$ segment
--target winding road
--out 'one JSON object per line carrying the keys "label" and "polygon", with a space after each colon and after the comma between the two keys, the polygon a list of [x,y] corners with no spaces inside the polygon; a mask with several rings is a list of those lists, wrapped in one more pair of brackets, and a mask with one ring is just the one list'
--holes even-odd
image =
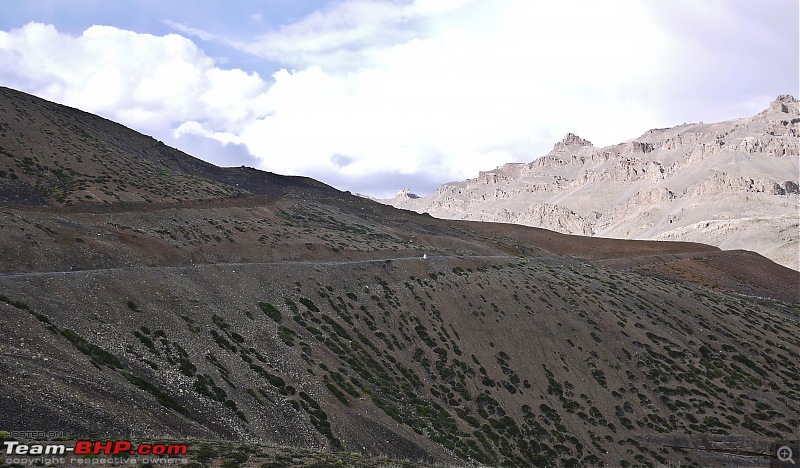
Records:
{"label": "winding road", "polygon": [[398,261],[408,261],[413,260],[423,262],[432,262],[438,259],[511,259],[518,260],[519,256],[505,255],[483,256],[464,256],[430,255],[425,258],[421,257],[396,257],[376,259],[318,261],[310,260],[280,260],[265,262],[232,262],[210,263],[170,266],[137,266],[58,271],[0,273],[0,278],[27,278],[53,275],[54,276],[79,275],[95,273],[143,270],[168,270],[191,269],[213,267],[238,267],[266,265],[342,265],[372,263],[382,263]]}

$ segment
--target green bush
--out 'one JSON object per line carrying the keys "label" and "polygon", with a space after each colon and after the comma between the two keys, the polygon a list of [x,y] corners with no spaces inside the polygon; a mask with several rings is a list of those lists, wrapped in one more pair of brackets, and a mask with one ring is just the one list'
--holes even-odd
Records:
{"label": "green bush", "polygon": [[286,345],[290,347],[294,345],[294,340],[297,336],[294,331],[284,326],[279,326],[278,331],[278,336]]}
{"label": "green bush", "polygon": [[99,365],[105,365],[112,368],[123,368],[121,361],[116,356],[89,342],[70,329],[65,329],[60,332],[68,340],[79,350],[91,358],[93,362]]}
{"label": "green bush", "polygon": [[320,309],[309,299],[300,297],[299,301],[311,311],[314,312],[320,312]]}
{"label": "green bush", "polygon": [[123,377],[131,383],[153,395],[159,403],[165,407],[173,410],[185,416],[189,417],[189,413],[187,409],[180,404],[175,398],[161,390],[150,382],[137,376],[130,374],[126,372],[122,372]]}
{"label": "green bush", "polygon": [[269,303],[263,302],[257,302],[262,311],[269,317],[276,322],[280,322],[282,320],[282,316],[279,310]]}

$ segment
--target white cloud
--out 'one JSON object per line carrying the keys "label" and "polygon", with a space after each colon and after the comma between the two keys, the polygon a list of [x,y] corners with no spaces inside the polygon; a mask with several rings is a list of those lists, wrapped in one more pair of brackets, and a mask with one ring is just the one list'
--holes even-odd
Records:
{"label": "white cloud", "polygon": [[[432,183],[473,177],[480,171],[511,161],[529,161],[545,153],[566,132],[573,131],[601,146],[616,143],[652,128],[688,121],[742,116],[742,108],[764,107],[775,94],[797,90],[785,88],[784,69],[797,61],[797,43],[787,53],[778,46],[797,26],[770,27],[782,13],[776,8],[744,13],[740,4],[709,0],[702,8],[689,1],[658,5],[632,0],[605,2],[577,0],[544,3],[524,0],[424,0],[410,1],[344,0],[244,43],[175,22],[167,23],[178,31],[205,41],[214,41],[286,65],[267,79],[241,70],[224,68],[189,39],[179,35],[156,36],[96,25],[77,37],[58,32],[52,25],[34,24],[0,34],[0,83],[100,114],[184,147],[221,154],[196,154],[219,164],[226,153],[237,161],[250,161],[246,152],[256,157],[263,169],[288,174],[313,175],[353,191],[387,196],[418,178],[419,190],[430,189]],[[390,186],[395,173],[399,186]]]}
{"label": "white cloud", "polygon": [[161,37],[122,30],[111,26],[93,26],[77,37],[58,32],[52,25],[30,23],[19,29],[0,33],[0,50],[4,53],[0,75],[2,82],[39,95],[45,98],[106,116],[144,131],[163,133],[169,131],[174,123],[190,120],[204,121],[215,127],[223,127],[233,131],[257,116],[258,97],[268,89],[268,85],[257,74],[217,68],[212,60],[190,40],[174,34]]}
{"label": "white cloud", "polygon": [[[424,25],[423,7],[361,1],[338,4],[342,10],[320,12],[284,28],[282,39],[307,59],[323,54],[331,69],[314,66],[291,72],[279,71],[267,99],[270,115],[254,123],[239,135],[252,151],[265,159],[265,166],[280,171],[339,170],[353,177],[366,177],[382,168],[405,174],[432,170],[450,180],[473,176],[478,172],[514,160],[532,160],[570,129],[603,135],[609,143],[632,136],[623,132],[635,122],[640,132],[642,120],[653,120],[645,104],[619,106],[626,96],[646,93],[635,85],[647,75],[650,63],[644,51],[660,49],[662,38],[655,34],[644,36],[643,14],[634,1],[603,9],[594,2],[540,8],[538,3],[508,1],[465,6],[460,10],[449,10],[453,17],[441,17],[432,25]],[[402,19],[404,32],[413,31],[416,37],[375,47],[394,31],[376,33],[380,26],[397,29]],[[350,49],[344,57],[329,54],[331,34]],[[346,155],[353,162],[339,169],[332,155]],[[354,56],[362,57],[355,66],[347,62]],[[571,21],[555,21],[567,15]],[[537,140],[544,132],[547,141]],[[393,7],[397,15],[387,13]]]}
{"label": "white cloud", "polygon": [[425,20],[441,16],[459,9],[474,0],[428,0],[404,1],[348,0],[330,4],[293,23],[283,25],[276,30],[268,32],[249,44],[240,46],[244,51],[273,60],[277,60],[292,67],[322,66],[326,68],[346,69],[369,63],[370,53],[380,53],[381,49],[416,38]]}

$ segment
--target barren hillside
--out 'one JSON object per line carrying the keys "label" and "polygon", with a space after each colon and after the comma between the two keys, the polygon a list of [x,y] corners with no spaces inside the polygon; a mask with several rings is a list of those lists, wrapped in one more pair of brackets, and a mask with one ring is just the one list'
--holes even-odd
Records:
{"label": "barren hillside", "polygon": [[598,148],[576,135],[569,134],[548,154],[529,163],[513,163],[482,173],[475,179],[445,184],[429,196],[419,197],[404,191],[385,203],[443,218],[503,222],[541,227],[569,234],[627,239],[676,240],[707,243],[725,249],[745,249],[757,252],[795,270],[800,269],[800,223],[797,218],[800,207],[800,113],[797,100],[790,96],[779,96],[769,107],[755,116],[712,124],[686,124],[671,128],[650,130],[638,138],[605,148]]}

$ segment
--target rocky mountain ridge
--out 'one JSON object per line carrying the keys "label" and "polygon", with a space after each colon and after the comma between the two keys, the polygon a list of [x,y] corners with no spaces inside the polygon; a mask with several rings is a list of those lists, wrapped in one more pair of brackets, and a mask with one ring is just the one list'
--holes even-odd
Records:
{"label": "rocky mountain ridge", "polygon": [[797,99],[782,94],[763,111],[751,117],[709,124],[703,122],[647,131],[638,138],[604,148],[598,148],[571,132],[547,154],[529,163],[510,163],[489,171],[481,171],[477,178],[444,184],[433,194],[421,198],[406,191],[383,203],[443,218],[513,223],[550,229],[569,234],[630,239],[681,240],[707,243],[725,249],[744,249],[756,251],[785,266],[800,270],[798,221],[800,162],[800,112]]}

